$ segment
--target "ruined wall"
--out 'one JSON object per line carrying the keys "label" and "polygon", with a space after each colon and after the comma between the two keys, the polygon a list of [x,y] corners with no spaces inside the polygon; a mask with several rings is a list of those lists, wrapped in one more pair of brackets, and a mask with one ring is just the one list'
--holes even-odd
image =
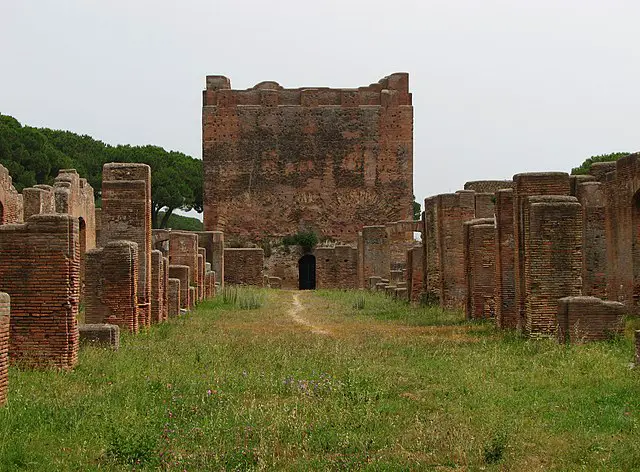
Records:
{"label": "ruined wall", "polygon": [[437,197],[426,198],[424,203],[422,241],[423,251],[423,265],[425,273],[424,280],[424,291],[427,299],[431,302],[440,301],[442,296],[442,287],[440,267],[440,252],[438,248],[439,234],[437,219]]}
{"label": "ruined wall", "polygon": [[32,366],[52,366],[64,369],[73,368],[77,362],[78,340],[77,318],[79,301],[79,228],[77,219],[67,215],[34,215],[24,224],[0,225],[0,290],[9,294],[11,298],[10,341],[9,353],[11,362]]}
{"label": "ruined wall", "polygon": [[89,250],[86,255],[85,313],[85,324],[114,324],[133,333],[138,332],[139,328],[144,326],[139,324],[137,297],[138,287],[138,271],[139,265],[137,244],[130,241],[113,241],[108,243],[103,247]]}
{"label": "ruined wall", "polygon": [[601,182],[586,182],[578,185],[576,193],[577,198],[582,206],[583,218],[583,228],[582,232],[583,244],[582,279],[582,295],[606,298],[606,250],[605,227],[605,197]]}
{"label": "ruined wall", "polygon": [[582,296],[560,298],[558,302],[557,322],[558,326],[557,338],[559,342],[578,343],[610,339],[613,335],[620,335],[623,331],[623,317],[625,313],[625,306],[619,302],[607,301],[594,297]]}
{"label": "ruined wall", "polygon": [[475,218],[493,218],[495,213],[495,193],[476,193],[475,198]]}
{"label": "ruined wall", "polygon": [[8,356],[9,350],[10,324],[10,298],[8,294],[0,292],[0,407],[6,403],[8,382],[8,370],[9,360]]}
{"label": "ruined wall", "polygon": [[513,188],[513,181],[507,180],[479,180],[477,181],[469,181],[464,184],[464,190],[470,190],[474,191],[478,193],[484,193],[495,194],[498,190],[505,189],[509,189]]}
{"label": "ruined wall", "polygon": [[[189,309],[194,303],[190,295],[191,294],[189,281],[190,279],[190,267],[185,265],[177,265],[169,264],[169,272],[170,284],[172,283],[170,279],[177,279],[179,282],[179,294],[180,308],[185,309]],[[172,294],[175,293],[176,286],[174,282],[174,285],[170,285],[171,292],[170,294],[170,298],[175,301]],[[171,309],[175,312],[175,307]],[[172,302],[172,307],[175,305]]]}
{"label": "ruined wall", "polygon": [[13,186],[12,179],[8,171],[4,166],[0,165],[0,225],[5,224],[23,222],[23,201],[22,197]]}
{"label": "ruined wall", "polygon": [[176,317],[180,315],[180,309],[182,305],[181,296],[181,283],[179,279],[175,278],[168,278],[168,312],[168,317],[172,318]]}
{"label": "ruined wall", "polygon": [[389,243],[388,234],[385,226],[366,226],[362,228],[362,244],[363,274],[365,281],[374,276],[379,276],[388,279],[390,278],[390,264]]}
{"label": "ruined wall", "polygon": [[[55,197],[55,212],[69,214],[80,219],[81,239],[81,252],[83,255],[86,250],[95,248],[97,243],[96,232],[96,210],[95,205],[94,190],[89,184],[86,179],[80,177],[78,173],[75,169],[61,169],[54,182],[53,190]],[[39,184],[37,187],[43,188]]]}
{"label": "ruined wall", "polygon": [[264,252],[262,248],[225,248],[224,253],[225,269],[224,267],[225,283],[261,286],[263,285],[263,276]]}
{"label": "ruined wall", "polygon": [[187,265],[190,269],[190,276],[189,285],[198,287],[199,281],[198,256],[198,234],[184,231],[172,231],[168,233],[170,238],[169,247],[169,257],[170,265]]}
{"label": "ruined wall", "polygon": [[151,254],[152,263],[151,280],[152,285],[151,300],[151,322],[152,324],[164,322],[164,281],[164,259],[160,250],[153,250]]}
{"label": "ruined wall", "polygon": [[527,249],[525,245],[528,235],[529,225],[525,218],[524,209],[530,196],[537,195],[570,195],[570,180],[568,174],[560,172],[550,172],[546,173],[530,173],[516,174],[513,179],[514,183],[513,203],[514,241],[515,245],[514,256],[514,266],[516,294],[517,326],[519,330],[523,330],[526,298],[524,270],[525,266],[525,253]]}
{"label": "ruined wall", "polygon": [[198,246],[206,249],[207,260],[211,265],[211,270],[215,272],[217,281],[218,280],[222,285],[224,280],[224,233],[217,231],[209,231],[205,232],[197,232],[198,238]]}
{"label": "ruined wall", "polygon": [[558,299],[569,296],[581,296],[582,248],[582,209],[575,197],[565,196],[533,196],[528,198],[524,209],[525,231],[524,272],[524,331],[532,337],[551,336],[556,335]]}
{"label": "ruined wall", "polygon": [[99,246],[104,246],[112,241],[124,240],[138,243],[138,283],[137,287],[138,321],[139,326],[150,326],[151,317],[151,171],[149,166],[144,164],[108,163],[103,166],[101,228]]}
{"label": "ruined wall", "polygon": [[320,289],[334,288],[347,289],[354,289],[358,288],[358,250],[349,246],[341,245],[333,247],[316,248],[314,252],[316,259],[316,287]]}
{"label": "ruined wall", "polygon": [[640,154],[632,154],[616,161],[616,171],[606,175],[603,184],[606,201],[605,218],[605,236],[607,243],[607,299],[623,302],[630,312],[636,314],[640,313],[640,158]]}
{"label": "ruined wall", "polygon": [[219,230],[256,241],[265,236],[284,236],[305,228],[345,242],[354,242],[360,227],[411,218],[413,195],[413,111],[407,73],[397,73],[369,86],[356,89],[337,89],[321,88],[285,89],[274,82],[264,82],[249,90],[231,90],[230,80],[221,76],[208,76],[203,98],[204,223],[206,230]]}
{"label": "ruined wall", "polygon": [[466,285],[464,265],[463,223],[475,218],[475,193],[471,191],[461,191],[456,193],[438,195],[436,201],[438,233],[438,245],[440,266],[441,296],[441,306],[452,309],[464,309],[466,296]]}
{"label": "ruined wall", "polygon": [[406,252],[412,248],[415,243],[413,233],[421,231],[420,225],[420,221],[410,220],[401,221],[386,223],[388,237],[390,264],[390,270],[406,270]]}
{"label": "ruined wall", "polygon": [[466,319],[486,319],[495,317],[495,220],[491,218],[481,218],[465,222],[463,230],[465,270],[467,293],[465,308]]}
{"label": "ruined wall", "polygon": [[423,290],[423,246],[415,246],[407,251],[407,282],[408,296],[409,300],[415,302],[419,301]]}
{"label": "ruined wall", "polygon": [[44,185],[39,185],[38,187],[30,188],[24,188],[22,192],[23,202],[23,216],[25,220],[34,215],[45,214],[51,214],[56,213],[55,202],[55,196],[53,187]]}
{"label": "ruined wall", "polygon": [[495,270],[496,324],[499,328],[516,329],[518,325],[518,317],[515,296],[514,240],[513,189],[503,189],[496,192],[496,222],[495,233],[496,255]]}
{"label": "ruined wall", "polygon": [[198,297],[199,301],[204,300],[205,296],[205,268],[206,250],[202,248],[198,248]]}

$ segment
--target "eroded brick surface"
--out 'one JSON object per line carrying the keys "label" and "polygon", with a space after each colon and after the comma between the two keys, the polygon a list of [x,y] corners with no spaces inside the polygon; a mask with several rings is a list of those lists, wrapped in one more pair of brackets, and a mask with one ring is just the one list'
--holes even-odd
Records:
{"label": "eroded brick surface", "polygon": [[362,228],[363,277],[367,280],[373,276],[379,276],[385,278],[390,278],[390,265],[389,242],[388,234],[385,226],[366,226]]}
{"label": "eroded brick surface", "polygon": [[8,171],[4,166],[0,165],[0,225],[5,224],[23,222],[23,198],[13,186],[12,179]]}
{"label": "eroded brick surface", "polygon": [[211,264],[211,270],[215,272],[218,280],[222,283],[224,279],[224,234],[219,231],[208,231],[204,232],[197,232],[198,238],[198,246],[206,250],[206,261]]}
{"label": "eroded brick surface", "polygon": [[153,250],[151,253],[151,260],[152,264],[151,277],[152,290],[151,295],[151,323],[154,324],[163,322],[164,318],[164,259],[160,250]]}
{"label": "eroded brick surface", "polygon": [[514,240],[513,189],[504,189],[496,192],[496,233],[495,237],[496,249],[496,279],[495,283],[496,323],[499,328],[516,329],[518,324],[518,317],[516,308],[515,291],[514,256]]}
{"label": "eroded brick surface", "polygon": [[408,297],[410,301],[416,302],[420,299],[423,289],[423,250],[422,246],[415,246],[407,251],[407,281]]}
{"label": "eroded brick surface", "polygon": [[77,361],[78,339],[77,317],[79,301],[80,258],[79,251],[79,227],[77,218],[67,215],[34,215],[24,224],[0,225],[0,290],[9,294],[11,298],[10,339],[9,355],[12,363],[37,367],[51,366],[64,369],[73,368]]}
{"label": "eroded brick surface", "polygon": [[178,317],[180,314],[180,309],[182,304],[181,299],[181,284],[180,279],[174,278],[168,278],[168,316],[171,318]]}
{"label": "eroded brick surface", "polygon": [[623,317],[626,311],[624,305],[618,302],[606,301],[596,297],[583,296],[561,298],[558,302],[557,322],[558,326],[557,337],[559,342],[578,343],[608,339],[623,332]]}
{"label": "eroded brick surface", "polygon": [[413,112],[407,74],[397,73],[369,86],[356,89],[285,89],[274,82],[264,82],[248,90],[232,90],[229,79],[221,76],[209,76],[203,97],[204,222],[206,230],[219,230],[256,241],[265,236],[281,236],[295,233],[303,227],[345,242],[355,242],[358,230],[363,226],[408,219],[412,216],[413,174]]}
{"label": "eroded brick surface", "polygon": [[6,403],[8,382],[8,370],[9,360],[8,355],[9,351],[10,321],[10,297],[8,294],[0,292],[0,407]]}
{"label": "eroded brick surface", "polygon": [[578,184],[576,196],[582,206],[583,216],[583,229],[582,233],[583,243],[582,278],[582,295],[606,298],[606,250],[605,227],[605,197],[601,182],[594,181]]}
{"label": "eroded brick surface", "polygon": [[263,278],[264,252],[262,248],[224,248],[224,260],[225,267],[224,271],[225,277],[225,283],[234,284],[261,286],[263,285]]}
{"label": "eroded brick surface", "polygon": [[339,245],[334,247],[316,248],[314,252],[316,259],[316,283],[317,288],[335,288],[354,289],[358,288],[358,250],[349,246]]}
{"label": "eroded brick surface", "polygon": [[[189,286],[193,286],[198,287],[199,281],[198,254],[198,234],[184,231],[172,231],[168,234],[170,239],[169,246],[169,255],[170,265],[185,265],[190,268],[189,275],[190,273]],[[198,300],[192,300],[193,304]]]}
{"label": "eroded brick surface", "polygon": [[491,218],[481,218],[465,222],[463,230],[465,269],[467,292],[465,311],[467,319],[479,319],[494,318],[495,312],[495,220]]}
{"label": "eroded brick surface", "polygon": [[180,297],[179,295],[180,308],[189,309],[192,305],[193,302],[190,297],[190,267],[185,265],[177,265],[169,264],[170,290],[170,302],[172,311],[175,304],[173,295],[175,290],[175,285],[171,285],[171,279],[177,279],[179,282]]}

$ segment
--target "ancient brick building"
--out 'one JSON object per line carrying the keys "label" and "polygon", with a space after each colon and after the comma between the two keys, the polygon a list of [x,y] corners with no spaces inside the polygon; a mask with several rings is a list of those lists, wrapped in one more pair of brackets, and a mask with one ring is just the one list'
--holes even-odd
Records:
{"label": "ancient brick building", "polygon": [[10,176],[8,171],[4,166],[0,165],[0,225],[4,224],[21,222],[23,219],[23,204],[22,195],[17,192],[13,185],[11,176]]}
{"label": "ancient brick building", "polygon": [[0,406],[5,404],[7,395],[8,377],[8,367],[9,361],[8,357],[9,347],[10,325],[10,298],[8,294],[0,292]]}
{"label": "ancient brick building", "polygon": [[354,89],[309,88],[286,89],[274,82],[263,82],[248,90],[232,90],[229,79],[221,76],[208,76],[203,97],[204,223],[207,231],[217,230],[254,241],[267,237],[294,234],[304,228],[344,242],[355,242],[359,229],[363,226],[410,219],[412,215],[413,185],[413,111],[407,73],[395,73],[371,85]]}

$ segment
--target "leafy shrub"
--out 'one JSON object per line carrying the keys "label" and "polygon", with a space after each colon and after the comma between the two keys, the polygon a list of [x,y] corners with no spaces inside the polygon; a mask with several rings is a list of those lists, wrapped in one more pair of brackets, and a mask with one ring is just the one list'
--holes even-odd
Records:
{"label": "leafy shrub", "polygon": [[309,251],[317,245],[319,240],[318,236],[315,232],[311,231],[301,231],[294,235],[286,236],[281,240],[285,246],[300,245],[305,251]]}

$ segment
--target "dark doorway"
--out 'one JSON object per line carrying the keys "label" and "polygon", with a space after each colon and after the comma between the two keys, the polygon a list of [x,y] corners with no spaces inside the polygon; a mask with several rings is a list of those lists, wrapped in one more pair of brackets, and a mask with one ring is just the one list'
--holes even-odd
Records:
{"label": "dark doorway", "polygon": [[4,224],[4,208],[2,203],[0,200],[0,225]]}
{"label": "dark doorway", "polygon": [[299,267],[299,290],[314,290],[316,287],[316,257],[310,254],[307,254],[300,258],[298,263]]}

